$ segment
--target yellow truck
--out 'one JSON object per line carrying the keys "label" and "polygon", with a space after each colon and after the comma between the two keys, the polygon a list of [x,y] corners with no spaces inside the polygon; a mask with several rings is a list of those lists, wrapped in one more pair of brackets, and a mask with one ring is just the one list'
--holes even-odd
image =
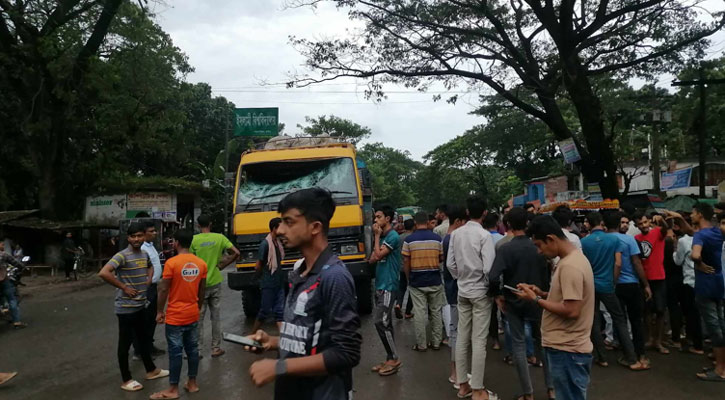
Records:
{"label": "yellow truck", "polygon": [[[280,215],[277,210],[278,202],[286,195],[297,190],[312,187],[322,187],[330,191],[336,203],[336,209],[330,224],[328,239],[334,251],[345,263],[355,280],[359,312],[371,313],[373,304],[372,269],[365,261],[370,252],[372,237],[372,193],[369,173],[363,161],[357,159],[355,148],[352,144],[317,138],[295,138],[279,137],[271,140],[260,149],[249,150],[242,154],[237,173],[234,202],[233,221],[234,241],[241,254],[234,270],[228,274],[228,287],[242,292],[243,309],[248,318],[256,317],[260,304],[260,294],[255,266],[258,256],[258,246],[267,234],[269,220]],[[281,265],[284,270],[290,270],[301,255],[299,251],[289,249]]]}

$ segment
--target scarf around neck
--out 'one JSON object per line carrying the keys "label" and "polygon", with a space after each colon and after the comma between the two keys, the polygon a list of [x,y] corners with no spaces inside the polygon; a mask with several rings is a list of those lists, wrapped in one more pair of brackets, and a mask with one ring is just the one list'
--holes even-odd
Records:
{"label": "scarf around neck", "polygon": [[[268,245],[267,265],[270,269],[271,274],[274,274],[277,269],[279,264],[285,258],[284,248],[279,240],[274,240],[270,232],[265,239]],[[277,260],[277,256],[275,248],[279,250],[280,256],[280,260]]]}

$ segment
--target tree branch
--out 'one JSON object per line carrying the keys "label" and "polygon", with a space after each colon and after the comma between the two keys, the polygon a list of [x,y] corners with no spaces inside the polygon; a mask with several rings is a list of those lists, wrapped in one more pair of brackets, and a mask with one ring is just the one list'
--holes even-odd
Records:
{"label": "tree branch", "polygon": [[92,56],[96,54],[101,45],[116,14],[123,0],[105,0],[104,6],[101,12],[101,14],[93,28],[90,36],[76,58],[73,70],[73,81],[74,85],[79,84]]}

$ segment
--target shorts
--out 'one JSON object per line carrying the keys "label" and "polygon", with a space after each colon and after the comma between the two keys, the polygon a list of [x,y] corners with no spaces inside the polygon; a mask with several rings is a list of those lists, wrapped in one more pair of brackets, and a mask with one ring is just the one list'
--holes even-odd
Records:
{"label": "shorts", "polygon": [[283,322],[285,294],[284,288],[261,288],[261,300],[260,309],[257,316],[257,320],[261,321],[265,321],[268,317],[273,316],[276,322]]}
{"label": "shorts", "polygon": [[650,280],[649,282],[650,288],[652,292],[652,297],[646,304],[647,310],[649,313],[664,314],[667,306],[667,301],[666,280]]}

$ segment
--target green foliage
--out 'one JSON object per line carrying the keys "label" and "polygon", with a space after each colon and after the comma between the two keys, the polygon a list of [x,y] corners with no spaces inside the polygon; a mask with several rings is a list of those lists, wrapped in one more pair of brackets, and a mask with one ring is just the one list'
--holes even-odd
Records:
{"label": "green foliage", "polygon": [[424,168],[423,164],[412,159],[408,151],[402,151],[385,146],[381,143],[364,144],[358,151],[358,157],[365,161],[372,176],[374,199],[376,204],[385,204],[395,207],[417,205],[418,198],[415,192],[415,182],[417,174]]}
{"label": "green foliage", "polygon": [[371,131],[368,127],[362,126],[349,120],[332,115],[328,116],[323,115],[317,118],[305,117],[306,122],[308,126],[297,125],[303,132],[302,136],[316,136],[325,135],[343,139],[351,143],[355,144],[371,135]]}

